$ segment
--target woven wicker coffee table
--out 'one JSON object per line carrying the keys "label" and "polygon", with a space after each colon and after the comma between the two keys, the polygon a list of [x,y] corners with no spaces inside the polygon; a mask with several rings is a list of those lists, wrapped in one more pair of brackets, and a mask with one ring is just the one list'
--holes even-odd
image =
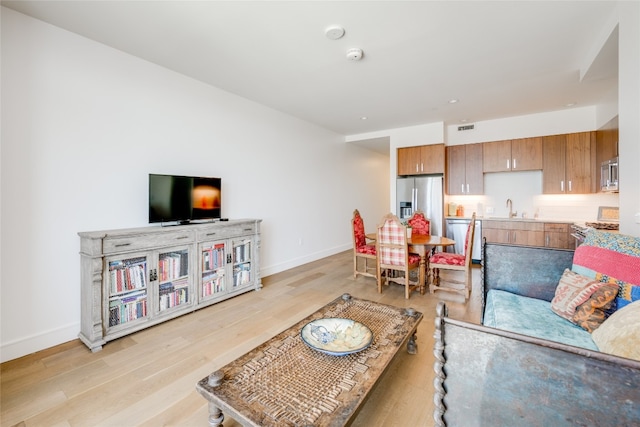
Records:
{"label": "woven wicker coffee table", "polygon": [[[382,374],[406,342],[408,353],[415,354],[417,348],[415,342],[415,332],[423,316],[415,310],[395,307],[355,298],[345,294],[248,353],[199,381],[196,387],[199,393],[209,401],[209,424],[214,427],[221,426],[224,418],[223,411],[245,426],[343,426],[351,421]],[[311,321],[326,318],[342,318],[351,319],[369,328],[374,335],[370,345],[359,352],[338,356],[324,353],[310,347],[302,340],[300,330]]]}

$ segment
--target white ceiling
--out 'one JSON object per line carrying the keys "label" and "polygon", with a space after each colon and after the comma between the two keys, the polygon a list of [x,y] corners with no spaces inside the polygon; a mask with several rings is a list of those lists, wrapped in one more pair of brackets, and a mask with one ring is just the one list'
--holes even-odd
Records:
{"label": "white ceiling", "polygon": [[[598,51],[616,2],[609,1],[186,1],[2,1],[2,5],[34,17],[157,64],[344,135],[443,121],[448,125],[564,109],[570,102],[579,107],[595,104],[617,86],[617,34],[611,36],[591,68],[593,55]],[[338,24],[347,31],[340,40],[325,38],[325,28]],[[365,51],[362,61],[347,61],[346,50],[357,46]],[[451,98],[460,101],[450,105]]]}

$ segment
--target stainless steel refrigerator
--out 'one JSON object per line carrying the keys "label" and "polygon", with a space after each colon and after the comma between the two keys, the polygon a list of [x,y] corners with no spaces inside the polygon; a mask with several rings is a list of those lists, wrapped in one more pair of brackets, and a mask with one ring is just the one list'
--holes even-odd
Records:
{"label": "stainless steel refrigerator", "polygon": [[415,210],[422,210],[427,218],[431,221],[431,235],[444,236],[443,231],[444,205],[443,207],[443,178],[440,174],[439,176],[426,176],[397,178],[396,195],[397,216],[403,221],[409,219]]}

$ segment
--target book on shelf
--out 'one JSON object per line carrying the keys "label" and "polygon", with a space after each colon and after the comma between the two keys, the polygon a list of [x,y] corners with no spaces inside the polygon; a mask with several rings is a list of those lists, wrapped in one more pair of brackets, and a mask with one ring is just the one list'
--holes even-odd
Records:
{"label": "book on shelf", "polygon": [[203,267],[203,271],[213,270],[225,266],[225,258],[224,243],[219,243],[221,244],[216,244],[211,247],[203,249],[202,253]]}

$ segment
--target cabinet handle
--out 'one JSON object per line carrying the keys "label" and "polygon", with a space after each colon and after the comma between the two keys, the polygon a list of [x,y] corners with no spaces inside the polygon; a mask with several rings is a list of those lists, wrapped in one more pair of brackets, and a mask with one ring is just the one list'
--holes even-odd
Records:
{"label": "cabinet handle", "polygon": [[461,193],[464,194],[464,184],[461,184]]}
{"label": "cabinet handle", "polygon": [[564,192],[564,180],[561,180],[561,191]]}
{"label": "cabinet handle", "polygon": [[424,172],[424,165],[425,164],[421,163],[421,172]]}
{"label": "cabinet handle", "polygon": [[218,233],[213,232],[212,233],[208,233],[205,235],[209,236],[213,236],[217,234]]}
{"label": "cabinet handle", "polygon": [[569,190],[567,191],[572,192],[572,182],[570,179],[568,182]]}
{"label": "cabinet handle", "polygon": [[510,159],[507,159],[507,169],[510,169]]}
{"label": "cabinet handle", "polygon": [[132,244],[130,243],[124,243],[122,244],[116,244],[115,247],[124,247],[129,246]]}
{"label": "cabinet handle", "polygon": [[469,189],[469,184],[467,184],[467,192],[466,190],[467,194],[469,194],[470,190]]}
{"label": "cabinet handle", "polygon": [[252,231],[252,230],[251,226],[250,228],[244,228],[243,231]]}
{"label": "cabinet handle", "polygon": [[176,240],[187,239],[190,237],[188,236],[180,236],[176,238]]}
{"label": "cabinet handle", "polygon": [[419,172],[419,167],[417,163],[416,164],[416,172]]}
{"label": "cabinet handle", "polygon": [[517,165],[516,167],[516,160],[517,159],[513,158],[513,169],[516,169]]}
{"label": "cabinet handle", "polygon": [[547,246],[549,246],[550,237],[548,234],[546,237],[546,241],[545,246],[549,247]]}

